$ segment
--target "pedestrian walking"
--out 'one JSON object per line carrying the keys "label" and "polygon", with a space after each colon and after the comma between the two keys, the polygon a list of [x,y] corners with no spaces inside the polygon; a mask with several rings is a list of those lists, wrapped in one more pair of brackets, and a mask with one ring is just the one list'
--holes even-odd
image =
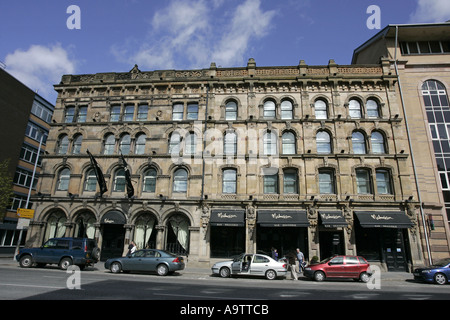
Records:
{"label": "pedestrian walking", "polygon": [[299,271],[297,272],[301,273],[304,267],[304,256],[302,252],[301,252],[299,248],[297,248],[296,251],[297,258],[299,265],[298,269]]}
{"label": "pedestrian walking", "polygon": [[276,261],[278,261],[278,254],[277,250],[278,249],[272,248],[272,258]]}
{"label": "pedestrian walking", "polygon": [[128,251],[127,256],[131,256],[136,250],[136,246],[134,242],[135,241],[131,241],[131,242],[128,247]]}
{"label": "pedestrian walking", "polygon": [[290,268],[292,280],[298,280],[297,273],[295,269],[296,262],[295,260],[295,256],[294,254],[290,252],[287,256],[289,265],[289,270]]}

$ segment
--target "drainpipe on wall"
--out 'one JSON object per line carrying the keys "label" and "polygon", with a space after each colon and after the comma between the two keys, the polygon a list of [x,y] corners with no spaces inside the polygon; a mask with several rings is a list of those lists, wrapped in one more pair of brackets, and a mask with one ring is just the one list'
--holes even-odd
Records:
{"label": "drainpipe on wall", "polygon": [[397,58],[398,40],[398,25],[396,25],[395,42],[394,63],[398,84],[401,102],[402,108],[404,115],[409,147],[411,151],[411,157],[413,169],[416,188],[417,189],[418,199],[420,205],[419,207],[422,220],[423,227],[425,238],[428,256],[428,261],[431,266],[432,262],[430,246],[427,229],[427,225],[425,220],[425,216],[422,205],[421,195],[414,157],[414,154],[412,146],[409,128],[406,111],[402,90],[401,83],[398,70]]}

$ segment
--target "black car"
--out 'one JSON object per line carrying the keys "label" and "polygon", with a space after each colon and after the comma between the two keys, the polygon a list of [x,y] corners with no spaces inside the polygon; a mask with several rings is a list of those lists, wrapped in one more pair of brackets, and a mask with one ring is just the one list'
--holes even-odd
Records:
{"label": "black car", "polygon": [[98,262],[99,252],[96,241],[92,239],[84,238],[67,238],[53,238],[48,240],[45,244],[40,247],[34,248],[26,248],[20,249],[19,253],[16,255],[16,259],[21,267],[28,268],[35,265],[40,266],[44,266],[47,264],[57,264],[61,269],[66,270],[71,265],[77,265],[82,270],[87,266],[92,265]]}

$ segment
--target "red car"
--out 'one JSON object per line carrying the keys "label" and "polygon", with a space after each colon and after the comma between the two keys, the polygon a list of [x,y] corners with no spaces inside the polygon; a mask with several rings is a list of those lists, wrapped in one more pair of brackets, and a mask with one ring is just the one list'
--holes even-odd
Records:
{"label": "red car", "polygon": [[357,256],[348,256],[338,255],[326,259],[317,264],[310,265],[304,269],[304,275],[309,278],[313,279],[317,281],[322,281],[327,278],[352,278],[356,280],[360,280],[363,282],[369,282],[371,275],[369,271],[369,264],[363,257]]}

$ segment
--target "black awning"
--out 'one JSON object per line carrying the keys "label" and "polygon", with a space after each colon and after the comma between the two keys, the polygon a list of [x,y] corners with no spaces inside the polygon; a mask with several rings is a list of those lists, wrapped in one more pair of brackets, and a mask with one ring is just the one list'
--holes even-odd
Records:
{"label": "black awning", "polygon": [[101,224],[117,224],[121,225],[126,224],[126,218],[121,212],[117,211],[108,211],[101,219]]}
{"label": "black awning", "polygon": [[262,227],[307,227],[310,225],[307,216],[306,211],[300,210],[296,211],[276,210],[258,210],[257,223]]}
{"label": "black awning", "polygon": [[340,211],[319,211],[320,219],[321,217],[322,225],[325,227],[331,228],[338,227],[346,227],[349,225],[348,224],[344,217],[342,212]]}
{"label": "black awning", "polygon": [[245,226],[245,210],[237,210],[228,209],[224,210],[211,210],[210,225],[213,226],[231,226],[236,227]]}
{"label": "black awning", "polygon": [[400,211],[396,212],[388,211],[354,211],[359,221],[361,226],[365,228],[409,228],[413,226],[413,222],[407,217],[405,213]]}

